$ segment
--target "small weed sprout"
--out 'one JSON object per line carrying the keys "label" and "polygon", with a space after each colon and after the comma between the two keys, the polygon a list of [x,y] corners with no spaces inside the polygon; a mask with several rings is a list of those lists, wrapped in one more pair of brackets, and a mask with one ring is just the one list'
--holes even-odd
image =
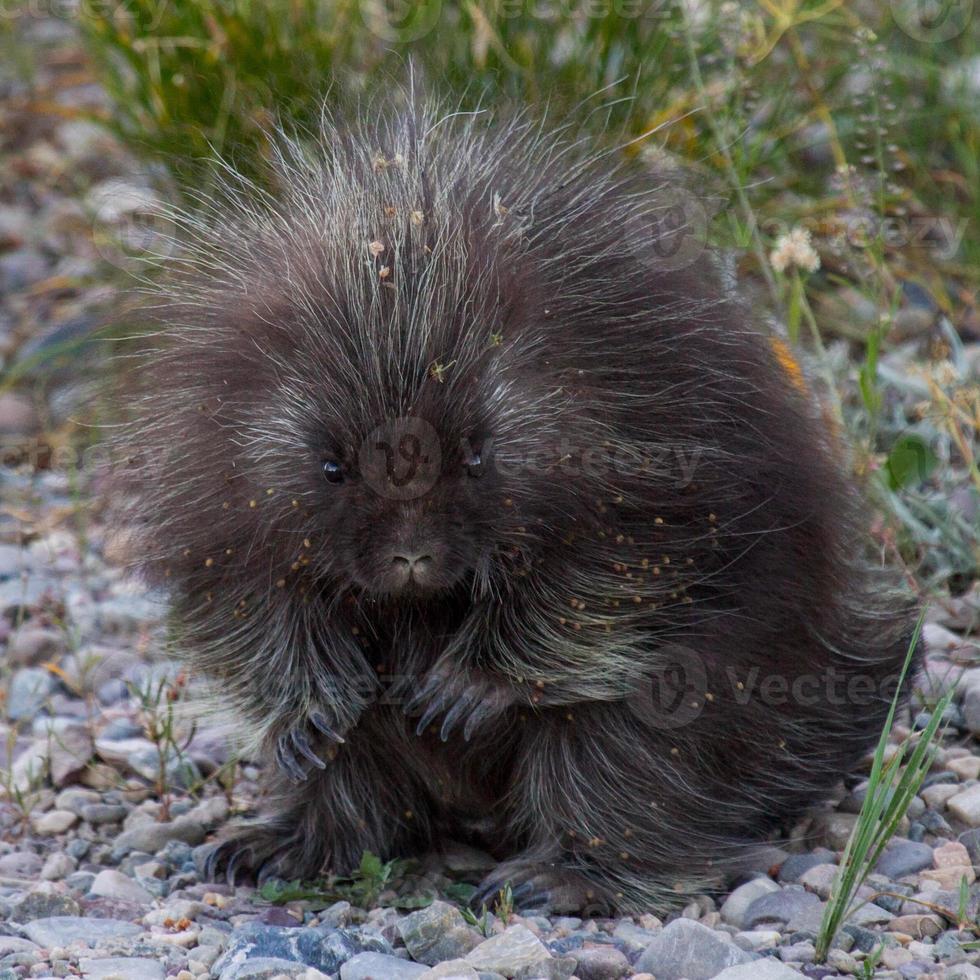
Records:
{"label": "small weed sprout", "polygon": [[172,780],[175,769],[190,768],[185,754],[196,733],[196,726],[192,725],[186,737],[179,736],[175,705],[180,699],[186,686],[186,677],[181,671],[173,681],[167,678],[149,680],[145,686],[131,685],[132,693],[139,703],[141,719],[147,738],[156,746],[157,764],[154,788],[160,803],[160,820],[165,821],[170,819],[173,800]]}
{"label": "small weed sprout", "polygon": [[508,880],[499,891],[494,910],[497,917],[507,926],[514,912],[513,892],[511,883]]}
{"label": "small weed sprout", "polygon": [[[22,837],[28,830],[30,823],[30,816],[39,801],[41,786],[47,776],[47,766],[42,763],[37,769],[32,762],[20,778],[12,762],[9,768],[0,769],[0,785],[3,797],[12,811],[14,818],[13,826],[6,831],[3,838],[16,840]],[[18,734],[16,726],[11,726],[7,732],[6,739],[6,757],[13,761]]]}

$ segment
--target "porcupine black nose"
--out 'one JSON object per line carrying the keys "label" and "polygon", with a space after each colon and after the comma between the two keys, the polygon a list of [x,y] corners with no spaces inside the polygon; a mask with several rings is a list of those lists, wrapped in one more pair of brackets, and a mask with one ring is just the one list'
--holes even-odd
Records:
{"label": "porcupine black nose", "polygon": [[404,583],[411,579],[420,580],[424,578],[433,565],[433,557],[428,554],[396,553],[392,555],[392,566],[397,577]]}

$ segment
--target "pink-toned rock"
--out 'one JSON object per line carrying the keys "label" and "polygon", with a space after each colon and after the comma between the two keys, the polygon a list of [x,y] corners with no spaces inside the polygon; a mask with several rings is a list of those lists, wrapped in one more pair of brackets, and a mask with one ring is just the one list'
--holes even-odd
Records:
{"label": "pink-toned rock", "polygon": [[923,870],[920,874],[920,879],[937,883],[941,889],[955,891],[959,889],[964,877],[969,885],[977,879],[967,848],[959,842],[950,842],[935,849],[933,853],[934,869]]}
{"label": "pink-toned rock", "polygon": [[948,808],[956,817],[972,827],[980,826],[980,783],[962,791],[948,801]]}
{"label": "pink-toned rock", "polygon": [[980,757],[970,755],[963,757],[951,759],[946,764],[946,768],[956,774],[963,780],[974,780],[980,778]]}
{"label": "pink-toned rock", "polygon": [[920,939],[937,935],[943,931],[943,920],[936,914],[909,914],[894,918],[888,924],[888,931],[894,933],[903,933],[915,939]]}
{"label": "pink-toned rock", "polygon": [[972,862],[968,850],[961,842],[950,842],[934,849],[933,856],[933,862],[936,869],[968,866],[972,868]]}
{"label": "pink-toned rock", "polygon": [[8,644],[6,657],[11,664],[26,666],[36,666],[48,660],[52,660],[65,650],[65,637],[61,631],[46,627],[40,627],[27,623],[11,635]]}
{"label": "pink-toned rock", "polygon": [[961,794],[962,788],[956,784],[938,784],[924,788],[919,795],[931,809],[941,810],[951,798]]}
{"label": "pink-toned rock", "polygon": [[953,892],[957,892],[961,886],[962,881],[965,877],[968,884],[975,880],[975,873],[972,867],[948,867],[950,868],[932,869],[921,872],[919,876],[922,882],[934,882],[940,890]]}
{"label": "pink-toned rock", "polygon": [[39,430],[39,419],[33,403],[31,399],[17,392],[8,391],[0,393],[0,437],[34,435]]}

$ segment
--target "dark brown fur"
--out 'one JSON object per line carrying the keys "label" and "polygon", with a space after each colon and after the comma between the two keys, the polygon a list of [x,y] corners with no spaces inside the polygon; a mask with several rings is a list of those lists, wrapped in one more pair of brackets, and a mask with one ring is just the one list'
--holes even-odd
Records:
{"label": "dark brown fur", "polygon": [[[785,370],[746,305],[728,291],[707,251],[675,269],[662,245],[664,209],[684,194],[657,176],[520,120],[501,127],[414,110],[351,134],[328,127],[315,150],[287,147],[280,162],[281,195],[269,202],[252,189],[230,191],[203,216],[184,220],[192,242],[189,267],[172,279],[157,306],[164,337],[146,363],[127,486],[147,575],[170,588],[188,661],[212,680],[267,760],[272,802],[263,818],[237,830],[215,850],[210,870],[298,877],[351,870],[366,849],[388,858],[423,851],[450,836],[475,838],[505,861],[479,892],[484,899],[509,879],[522,906],[660,908],[712,881],[753,843],[827,794],[876,741],[911,634],[909,603],[889,597],[889,577],[862,564],[867,517],[811,398]],[[409,579],[407,560],[423,555]]]}

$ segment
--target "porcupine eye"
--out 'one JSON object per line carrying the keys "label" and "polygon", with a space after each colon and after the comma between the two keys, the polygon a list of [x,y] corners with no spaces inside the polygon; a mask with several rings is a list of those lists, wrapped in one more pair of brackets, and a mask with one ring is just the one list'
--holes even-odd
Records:
{"label": "porcupine eye", "polygon": [[325,478],[329,483],[336,484],[342,483],[344,479],[344,474],[341,464],[335,460],[326,460],[323,464],[323,470]]}
{"label": "porcupine eye", "polygon": [[475,449],[469,453],[465,461],[465,467],[468,475],[475,478],[480,476],[482,472],[482,453],[480,449]]}

